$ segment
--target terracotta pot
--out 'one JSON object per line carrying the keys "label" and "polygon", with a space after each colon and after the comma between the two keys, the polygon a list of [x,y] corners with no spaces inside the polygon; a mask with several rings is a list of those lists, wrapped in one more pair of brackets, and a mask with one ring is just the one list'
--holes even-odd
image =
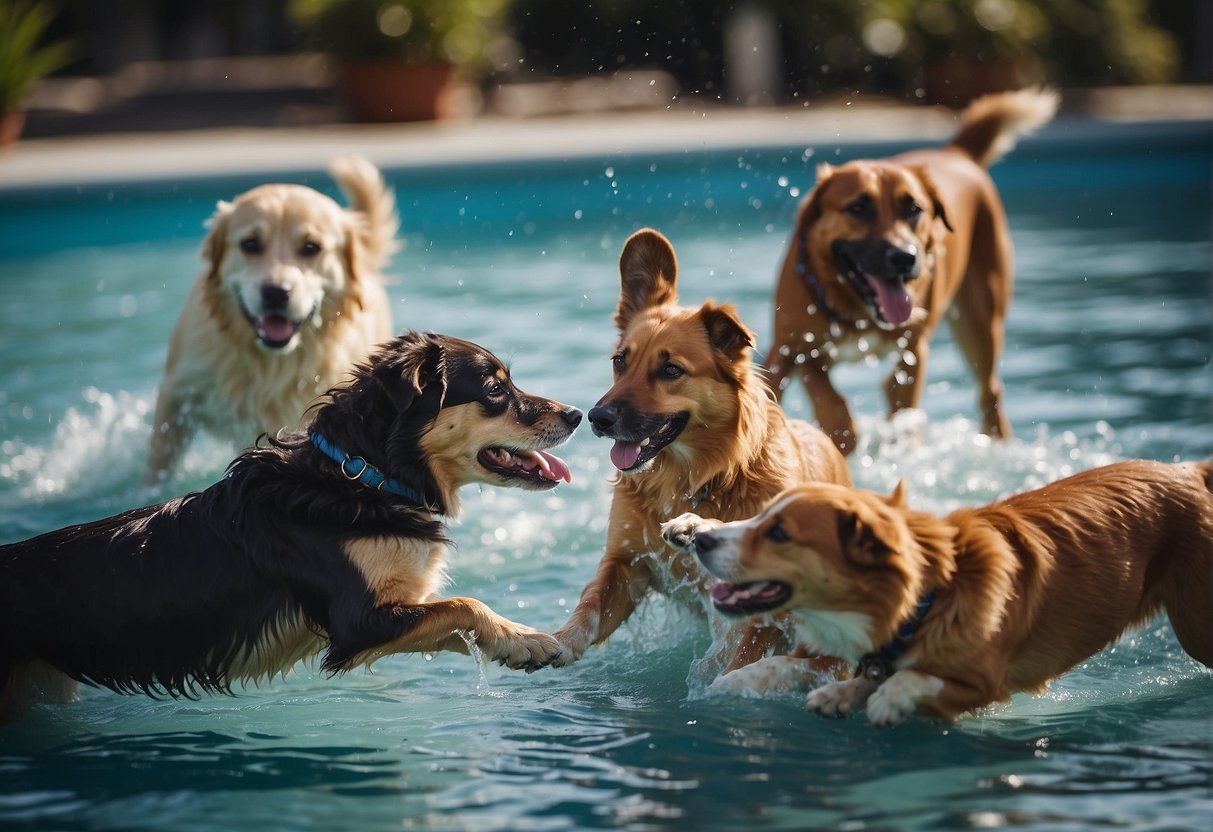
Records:
{"label": "terracotta pot", "polygon": [[412,121],[442,119],[452,114],[457,81],[457,71],[453,65],[439,63],[413,64],[391,61],[370,61],[366,62],[342,62],[338,69],[338,89],[351,115],[359,121],[381,122]]}
{"label": "terracotta pot", "polygon": [[26,116],[25,112],[20,110],[0,114],[0,148],[7,148],[16,144],[23,130]]}

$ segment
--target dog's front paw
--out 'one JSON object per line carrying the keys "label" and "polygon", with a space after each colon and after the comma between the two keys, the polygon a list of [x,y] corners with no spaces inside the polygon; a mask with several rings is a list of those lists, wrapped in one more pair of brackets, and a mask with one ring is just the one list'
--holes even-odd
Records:
{"label": "dog's front paw", "polygon": [[580,659],[589,646],[589,637],[584,628],[566,625],[556,631],[553,635],[560,646],[559,652],[550,665],[554,667],[564,667],[572,665]]}
{"label": "dog's front paw", "polygon": [[661,534],[664,540],[672,547],[685,550],[690,548],[696,531],[702,531],[710,528],[712,524],[694,513],[688,512],[665,522],[661,526]]}
{"label": "dog's front paw", "polygon": [[487,659],[495,661],[512,669],[519,669],[531,672],[552,664],[562,652],[561,644],[551,635],[519,625],[513,624],[507,632],[488,643],[481,643],[480,646]]}
{"label": "dog's front paw", "polygon": [[829,683],[812,691],[806,698],[806,707],[811,711],[826,718],[842,718],[847,717],[862,709],[876,687],[874,683],[863,676],[839,682]]}
{"label": "dog's front paw", "polygon": [[867,705],[868,720],[875,726],[888,726],[900,723],[916,711],[920,703],[937,695],[942,688],[943,682],[937,677],[911,670],[902,670],[893,674],[871,697]]}

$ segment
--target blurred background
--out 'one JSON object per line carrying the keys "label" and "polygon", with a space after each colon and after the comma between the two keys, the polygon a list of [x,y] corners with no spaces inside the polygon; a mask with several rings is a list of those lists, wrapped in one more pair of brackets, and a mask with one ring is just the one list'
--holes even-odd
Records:
{"label": "blurred background", "polygon": [[591,0],[0,0],[0,107],[23,114],[25,136],[230,126],[283,126],[468,117],[484,114],[511,117],[641,109],[801,105],[860,98],[957,106],[983,92],[1042,81],[1065,88],[1067,107],[1082,107],[1085,92],[1111,86],[1201,85],[1213,81],[1213,4],[1207,0],[666,0]]}

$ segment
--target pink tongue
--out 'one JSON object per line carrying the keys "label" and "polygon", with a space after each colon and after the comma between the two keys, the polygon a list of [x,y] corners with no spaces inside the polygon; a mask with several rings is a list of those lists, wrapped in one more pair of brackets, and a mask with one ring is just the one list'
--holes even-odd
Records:
{"label": "pink tongue", "polygon": [[615,467],[620,470],[626,470],[635,465],[640,455],[641,449],[639,443],[629,443],[621,440],[617,440],[610,451],[610,458]]}
{"label": "pink tongue", "polygon": [[276,342],[287,341],[293,336],[294,328],[289,319],[279,315],[267,315],[257,319],[256,326],[259,335],[265,340]]}
{"label": "pink tongue", "polygon": [[555,455],[542,451],[535,451],[534,455],[540,460],[540,467],[545,477],[554,481],[562,480],[571,483],[572,479],[570,469],[564,461]]}
{"label": "pink tongue", "polygon": [[910,318],[913,307],[913,303],[902,282],[882,279],[866,276],[869,287],[876,293],[877,305],[883,318],[891,324],[899,325],[905,322]]}
{"label": "pink tongue", "polygon": [[725,602],[733,593],[735,588],[732,584],[725,582],[717,582],[708,587],[708,593],[713,600]]}

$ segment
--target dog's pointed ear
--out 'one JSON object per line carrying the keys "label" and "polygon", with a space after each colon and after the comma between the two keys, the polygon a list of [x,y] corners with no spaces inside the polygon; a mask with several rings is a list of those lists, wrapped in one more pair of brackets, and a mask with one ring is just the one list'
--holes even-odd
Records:
{"label": "dog's pointed ear", "polygon": [[879,531],[881,524],[877,518],[870,517],[866,512],[862,514],[849,510],[841,510],[837,516],[837,530],[842,549],[848,559],[859,565],[875,565],[884,563],[892,552],[892,548]]}
{"label": "dog's pointed ear", "polygon": [[906,493],[907,489],[906,480],[903,476],[898,482],[891,493],[888,502],[891,507],[898,508],[905,507],[907,503],[906,500]]}
{"label": "dog's pointed ear", "polygon": [[701,307],[699,313],[707,332],[709,341],[714,348],[723,354],[731,361],[749,357],[749,352],[754,348],[756,340],[754,333],[744,325],[735,307],[731,304],[715,305],[711,300]]}
{"label": "dog's pointed ear", "polygon": [[673,247],[665,237],[655,230],[646,228],[634,233],[625,244],[620,257],[621,292],[615,322],[620,331],[625,329],[639,312],[652,307],[676,302],[677,261]]}
{"label": "dog's pointed ear", "polygon": [[217,202],[215,213],[204,223],[208,231],[200,250],[200,256],[207,262],[207,278],[213,280],[217,279],[220,267],[227,245],[228,222],[234,210],[234,204],[222,200]]}
{"label": "dog's pointed ear", "polygon": [[919,165],[911,168],[923,186],[932,204],[932,210],[935,218],[941,221],[946,229],[950,232],[954,230],[948,217],[947,212],[934,180],[925,166]]}
{"label": "dog's pointed ear", "polygon": [[816,181],[813,188],[802,202],[798,214],[797,228],[800,233],[805,233],[808,226],[820,218],[822,211],[821,204],[823,195],[830,180],[833,176],[835,168],[827,163],[820,163],[816,169]]}
{"label": "dog's pointed ear", "polygon": [[433,338],[414,332],[407,332],[388,345],[375,356],[371,376],[376,385],[382,390],[399,413],[407,412],[431,385],[445,385],[443,369],[443,354],[440,344]]}

